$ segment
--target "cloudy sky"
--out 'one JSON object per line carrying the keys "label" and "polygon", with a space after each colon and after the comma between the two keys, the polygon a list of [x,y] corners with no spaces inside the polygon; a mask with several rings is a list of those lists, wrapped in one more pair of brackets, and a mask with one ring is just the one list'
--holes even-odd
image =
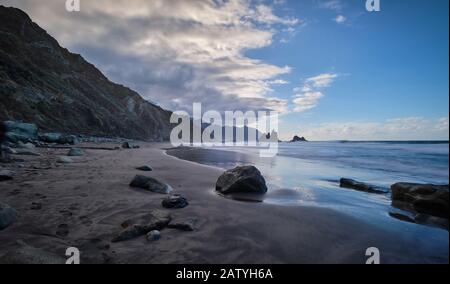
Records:
{"label": "cloudy sky", "polygon": [[111,80],[128,86],[139,92],[144,98],[171,110],[191,110],[193,102],[201,102],[205,110],[275,110],[279,112],[281,137],[287,139],[298,133],[312,140],[356,139],[363,140],[448,139],[448,86],[448,1],[402,0],[381,0],[382,12],[368,13],[365,8],[365,0],[107,0],[81,0],[81,11],[73,13],[66,12],[64,0],[0,0],[0,4],[21,8],[63,45],[73,52],[79,53],[102,70]]}

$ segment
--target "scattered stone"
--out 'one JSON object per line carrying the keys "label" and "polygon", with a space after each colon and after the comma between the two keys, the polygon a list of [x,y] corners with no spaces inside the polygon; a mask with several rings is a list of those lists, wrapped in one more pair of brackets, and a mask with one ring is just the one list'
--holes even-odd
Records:
{"label": "scattered stone", "polygon": [[26,244],[22,241],[17,241],[17,247],[12,249],[0,258],[0,264],[65,264],[66,259],[55,254],[30,246]]}
{"label": "scattered stone", "polygon": [[13,178],[14,172],[7,170],[0,170],[0,183],[1,181],[5,181],[12,180]]}
{"label": "scattered stone", "polygon": [[30,208],[32,210],[41,210],[42,208],[42,204],[35,202],[33,202]]}
{"label": "scattered stone", "polygon": [[72,150],[71,148],[68,154],[68,156],[83,156],[84,154],[83,150],[81,149],[76,148],[72,148]]}
{"label": "scattered stone", "polygon": [[2,230],[6,228],[18,220],[18,214],[16,210],[8,205],[3,203],[0,203],[0,230]]}
{"label": "scattered stone", "polygon": [[130,184],[131,187],[133,187],[145,189],[156,193],[167,194],[171,192],[172,188],[168,185],[157,180],[153,178],[139,175],[136,175],[135,177]]}
{"label": "scattered stone", "polygon": [[385,194],[389,192],[389,190],[388,189],[384,189],[379,187],[368,184],[354,180],[353,179],[341,178],[340,181],[340,187],[343,188],[354,189],[354,190],[377,194]]}
{"label": "scattered stone", "polygon": [[112,242],[119,242],[128,240],[136,238],[146,234],[151,231],[156,230],[160,230],[166,227],[170,222],[172,218],[170,214],[164,211],[159,210],[155,210],[148,214],[142,217],[138,220],[128,220],[122,224],[123,227],[126,222],[127,224],[135,222],[135,223],[127,227],[120,233],[112,239]]}
{"label": "scattered stone", "polygon": [[427,214],[433,216],[449,219],[449,185],[443,185],[422,184],[406,183],[397,183],[391,186],[393,206],[400,207],[408,206],[409,208],[419,213]]}
{"label": "scattered stone", "polygon": [[37,126],[34,124],[10,121],[5,121],[4,124],[6,129],[6,133],[5,135],[6,141],[8,141],[12,143],[16,143],[20,141],[23,142],[28,142],[37,138],[38,130]]}
{"label": "scattered stone", "polygon": [[156,230],[153,230],[148,233],[147,233],[146,237],[147,241],[151,242],[153,241],[157,241],[161,239],[161,235],[160,231]]}
{"label": "scattered stone", "polygon": [[66,156],[62,156],[58,158],[57,163],[66,164],[74,163],[72,162],[74,161],[70,158]]}
{"label": "scattered stone", "polygon": [[125,142],[122,144],[122,148],[127,149],[139,149],[140,147],[141,146],[131,144],[130,142]]}
{"label": "scattered stone", "polygon": [[253,166],[243,166],[241,167],[237,167],[234,169],[226,171],[222,176],[220,176],[216,184],[216,191],[222,194],[239,193],[251,193],[264,194],[268,191],[265,180],[258,169]]}
{"label": "scattered stone", "polygon": [[175,194],[176,195],[171,195],[167,197],[162,201],[162,205],[164,208],[173,209],[179,209],[184,208],[189,205],[189,204],[186,198],[182,197],[181,195]]}
{"label": "scattered stone", "polygon": [[152,171],[154,170],[150,167],[146,165],[145,166],[141,166],[136,168],[138,170],[148,172]]}
{"label": "scattered stone", "polygon": [[179,222],[175,222],[171,223],[167,226],[168,228],[175,229],[183,231],[190,232],[195,230],[195,224],[197,220],[195,219],[187,219],[187,220]]}

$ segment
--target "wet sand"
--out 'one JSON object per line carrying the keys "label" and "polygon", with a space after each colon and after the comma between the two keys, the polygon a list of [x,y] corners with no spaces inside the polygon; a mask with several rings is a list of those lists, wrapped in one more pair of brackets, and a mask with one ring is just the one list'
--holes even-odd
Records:
{"label": "wet sand", "polygon": [[[216,263],[220,264],[311,263],[366,263],[365,251],[369,247],[380,248],[382,263],[448,263],[448,240],[446,251],[438,251],[432,247],[433,240],[417,240],[413,234],[408,237],[400,237],[383,229],[329,209],[301,206],[283,206],[260,203],[241,202],[224,198],[214,193],[215,182],[223,170],[168,156],[163,149],[169,145],[140,143],[141,149],[112,151],[86,150],[85,156],[73,158],[74,164],[55,164],[57,157],[65,154],[68,150],[60,149],[55,150],[39,149],[42,157],[15,156],[25,162],[1,165],[16,172],[14,180],[0,183],[0,201],[16,208],[20,216],[17,222],[0,232],[0,258],[9,251],[17,248],[17,241],[22,240],[29,245],[64,257],[66,248],[75,246],[81,250],[81,263]],[[184,232],[172,229],[161,230],[162,238],[156,242],[148,242],[144,236],[120,243],[111,243],[111,239],[121,230],[121,224],[128,219],[155,209],[168,210],[161,207],[162,195],[128,187],[135,174],[148,175],[167,183],[189,200],[189,206],[183,209],[170,210],[175,221],[187,218],[198,219],[195,232]],[[141,164],[153,167],[153,172],[145,173],[133,169]],[[41,210],[32,210],[33,202],[42,205]],[[65,234],[61,235],[61,228],[65,229]]]}

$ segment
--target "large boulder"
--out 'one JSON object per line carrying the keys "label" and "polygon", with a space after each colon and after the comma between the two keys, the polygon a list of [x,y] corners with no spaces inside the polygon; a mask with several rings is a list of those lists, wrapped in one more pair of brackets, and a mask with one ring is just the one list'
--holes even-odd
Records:
{"label": "large boulder", "polygon": [[131,188],[132,187],[140,188],[157,193],[165,194],[169,194],[172,190],[172,188],[167,184],[161,182],[153,178],[140,175],[136,175],[135,177],[130,184]]}
{"label": "large boulder", "polygon": [[394,205],[398,207],[404,204],[408,205],[417,212],[430,215],[448,219],[449,217],[449,185],[418,184],[414,183],[397,183],[391,186],[393,206]]}
{"label": "large boulder", "polygon": [[18,122],[10,121],[5,121],[4,124],[6,129],[6,133],[5,135],[6,141],[13,142],[11,143],[16,143],[20,141],[23,142],[28,142],[34,140],[36,140],[38,136],[38,127],[34,124]]}
{"label": "large boulder", "polygon": [[347,188],[365,192],[369,193],[380,194],[384,194],[390,192],[386,189],[385,189],[372,185],[354,180],[352,179],[342,178],[340,181],[340,187],[343,188]]}
{"label": "large boulder", "polygon": [[13,208],[6,204],[0,203],[0,230],[2,230],[6,228],[18,220],[18,215],[17,211]]}
{"label": "large boulder", "polygon": [[253,166],[240,166],[226,172],[220,176],[216,184],[216,191],[222,194],[243,193],[250,193],[265,194],[267,191],[266,181],[257,168]]}

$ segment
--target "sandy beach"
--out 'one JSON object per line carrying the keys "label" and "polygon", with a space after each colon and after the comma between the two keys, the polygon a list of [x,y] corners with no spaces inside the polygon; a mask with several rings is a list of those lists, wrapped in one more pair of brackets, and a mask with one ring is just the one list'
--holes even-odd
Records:
{"label": "sandy beach", "polygon": [[[251,264],[286,263],[366,263],[366,248],[378,247],[382,253],[381,257],[382,263],[448,263],[448,241],[446,252],[433,249],[432,240],[417,240],[412,233],[410,238],[399,237],[381,228],[329,209],[301,206],[281,206],[262,203],[241,202],[224,198],[214,193],[215,183],[224,170],[178,159],[165,153],[166,144],[140,143],[141,149],[108,151],[102,150],[86,150],[84,157],[75,157],[73,164],[57,164],[55,159],[66,154],[68,149],[39,149],[40,157],[18,156],[14,158],[25,160],[1,166],[15,172],[13,180],[0,183],[0,200],[15,208],[19,214],[18,222],[0,232],[0,258],[24,244],[64,257],[67,247],[78,247],[81,253],[81,263],[186,263]],[[156,209],[169,211],[174,221],[192,218],[196,220],[194,232],[185,232],[167,228],[161,231],[162,239],[156,242],[148,242],[144,236],[124,242],[112,243],[112,238],[122,230],[121,225],[126,220],[147,213]],[[160,205],[164,195],[128,187],[135,174],[143,174],[134,167],[150,164],[154,171],[144,174],[170,184],[175,191],[188,199],[190,205],[183,209],[165,209]]]}

